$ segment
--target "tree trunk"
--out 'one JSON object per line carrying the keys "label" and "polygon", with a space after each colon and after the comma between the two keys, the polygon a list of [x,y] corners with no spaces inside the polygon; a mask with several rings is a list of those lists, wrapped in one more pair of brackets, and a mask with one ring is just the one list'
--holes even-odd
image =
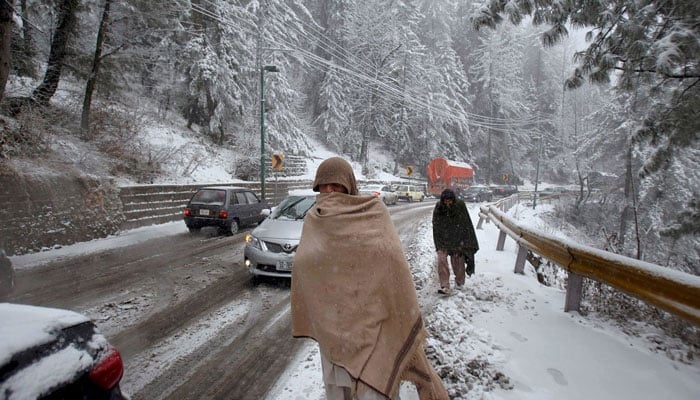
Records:
{"label": "tree trunk", "polygon": [[[16,56],[13,67],[19,76],[23,76],[30,77],[34,79],[37,77],[34,58],[36,54],[33,43],[32,36],[32,31],[33,27],[31,23],[24,22],[22,26],[22,36],[21,40],[23,45],[20,49],[19,57]],[[20,0],[21,17],[26,21],[30,21],[33,19],[29,15],[27,0]]]}
{"label": "tree trunk", "polygon": [[223,145],[225,136],[225,132],[223,124],[223,121],[220,120],[219,123],[219,134],[217,142],[218,145],[221,146]]}
{"label": "tree trunk", "polygon": [[12,23],[13,1],[8,0],[0,2],[0,102],[2,100],[11,66],[11,49]]}
{"label": "tree trunk", "polygon": [[632,147],[631,143],[628,143],[625,158],[625,173],[624,192],[625,204],[621,215],[619,232],[618,236],[619,238],[620,248],[624,249],[627,230],[629,222],[632,216],[632,203],[631,196],[633,196],[632,189]]}
{"label": "tree trunk", "polygon": [[96,83],[98,73],[102,55],[102,49],[105,36],[107,33],[107,29],[109,18],[110,7],[112,0],[105,0],[105,3],[102,18],[98,32],[95,51],[92,65],[92,69],[87,81],[86,86],[81,117],[81,126],[80,124],[81,137],[85,140],[90,140],[92,137],[90,130],[90,114],[92,97]]}
{"label": "tree trunk", "polygon": [[368,169],[369,149],[370,133],[370,129],[372,129],[373,98],[371,90],[370,89],[368,96],[368,111],[364,122],[362,131],[361,136],[361,142],[360,149],[359,160],[362,166],[363,173],[366,173]]}
{"label": "tree trunk", "polygon": [[214,118],[215,110],[217,106],[217,103],[211,93],[211,88],[207,86],[206,91],[207,118],[206,125],[208,134],[213,135],[216,133],[211,130],[212,124],[212,119]]}
{"label": "tree trunk", "polygon": [[362,125],[361,140],[360,149],[359,160],[362,166],[362,172],[366,173],[368,169],[369,148],[370,134],[370,130],[372,127],[372,114],[373,110],[372,103],[372,95],[370,92],[369,97],[368,112],[365,117],[365,120]]}
{"label": "tree trunk", "polygon": [[363,173],[368,168],[367,163],[368,163],[369,145],[369,131],[370,127],[368,123],[364,127],[361,137],[361,141],[360,152],[359,158],[363,169]]}
{"label": "tree trunk", "polygon": [[77,24],[76,12],[80,2],[79,0],[61,0],[59,7],[59,22],[54,33],[46,70],[43,81],[34,91],[32,95],[33,100],[38,104],[43,106],[47,106],[50,100],[55,93],[58,85],[69,38]]}

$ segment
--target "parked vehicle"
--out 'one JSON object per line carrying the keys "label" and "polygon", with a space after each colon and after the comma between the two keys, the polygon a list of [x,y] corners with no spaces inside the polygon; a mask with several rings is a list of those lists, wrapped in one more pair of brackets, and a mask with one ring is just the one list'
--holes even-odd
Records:
{"label": "parked vehicle", "polygon": [[448,188],[455,189],[465,189],[474,183],[474,171],[470,164],[462,162],[450,160],[443,158],[433,158],[427,166],[428,192],[432,195],[439,198],[443,190]]}
{"label": "parked vehicle", "polygon": [[304,217],[309,209],[315,204],[316,199],[315,195],[292,195],[287,197],[272,209],[270,216],[251,232],[246,235],[246,244],[244,250],[244,262],[255,279],[261,276],[291,278],[293,259],[300,240]]}
{"label": "parked vehicle", "polygon": [[373,184],[375,185],[367,185],[359,188],[360,194],[373,195],[379,198],[383,202],[387,205],[391,205],[396,204],[398,200],[398,196],[396,192],[388,185]]}
{"label": "parked vehicle", "polygon": [[120,354],[97,329],[93,322],[86,316],[67,310],[8,303],[0,303],[0,375],[0,399],[96,399],[115,400],[124,399],[119,384],[123,374],[123,362]]}
{"label": "parked vehicle", "polygon": [[506,197],[519,192],[516,186],[512,185],[492,185],[494,186],[490,186],[490,188],[494,196],[502,197]]}
{"label": "parked vehicle", "polygon": [[421,189],[419,186],[409,185],[398,185],[396,189],[396,193],[399,200],[405,200],[410,202],[415,201],[423,201],[425,197],[425,193]]}
{"label": "parked vehicle", "polygon": [[460,190],[458,194],[460,198],[465,201],[472,202],[476,202],[491,201],[493,198],[493,193],[488,187],[480,185],[474,185],[464,190]]}
{"label": "parked vehicle", "polygon": [[262,210],[271,208],[268,204],[263,202],[249,189],[240,187],[213,186],[201,188],[193,195],[184,211],[184,221],[190,232],[197,232],[203,227],[213,226],[218,228],[222,234],[236,234],[240,227],[257,224],[263,221],[266,217]]}

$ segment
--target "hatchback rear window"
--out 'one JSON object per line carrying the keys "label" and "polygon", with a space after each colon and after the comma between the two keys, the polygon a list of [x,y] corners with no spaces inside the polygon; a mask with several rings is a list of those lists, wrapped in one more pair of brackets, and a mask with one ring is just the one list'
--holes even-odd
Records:
{"label": "hatchback rear window", "polygon": [[212,204],[223,205],[225,201],[226,195],[226,190],[204,189],[205,190],[200,190],[192,197],[191,203],[204,204]]}

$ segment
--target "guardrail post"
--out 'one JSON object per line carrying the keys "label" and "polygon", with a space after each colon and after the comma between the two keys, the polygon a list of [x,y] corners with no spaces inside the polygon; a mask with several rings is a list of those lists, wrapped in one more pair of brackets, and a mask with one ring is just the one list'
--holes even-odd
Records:
{"label": "guardrail post", "polygon": [[519,248],[515,264],[514,273],[523,274],[524,274],[524,267],[527,255],[528,250],[525,246],[519,245]]}
{"label": "guardrail post", "polygon": [[482,226],[482,222],[483,224],[484,217],[481,217],[481,215],[477,224],[476,229],[483,229]]}
{"label": "guardrail post", "polygon": [[564,310],[565,312],[572,311],[580,311],[580,307],[582,294],[582,287],[583,277],[577,273],[569,271],[568,274],[567,287]]}
{"label": "guardrail post", "polygon": [[503,230],[499,231],[499,238],[498,238],[496,250],[499,251],[503,251],[506,237],[506,234]]}

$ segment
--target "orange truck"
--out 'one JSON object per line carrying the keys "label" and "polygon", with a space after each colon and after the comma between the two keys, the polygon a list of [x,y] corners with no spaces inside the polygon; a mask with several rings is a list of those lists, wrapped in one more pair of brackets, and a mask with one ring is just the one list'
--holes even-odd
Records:
{"label": "orange truck", "polygon": [[435,196],[440,196],[441,192],[446,188],[458,189],[465,189],[473,184],[474,176],[474,169],[467,163],[450,160],[443,158],[434,158],[428,165],[427,169],[428,185],[428,192]]}

